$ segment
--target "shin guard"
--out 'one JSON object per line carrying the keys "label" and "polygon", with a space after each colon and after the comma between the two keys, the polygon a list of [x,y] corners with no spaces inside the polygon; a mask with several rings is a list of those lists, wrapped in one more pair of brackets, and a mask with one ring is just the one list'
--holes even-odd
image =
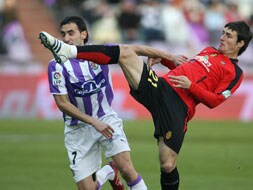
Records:
{"label": "shin guard", "polygon": [[179,174],[177,168],[176,168],[170,173],[165,173],[165,172],[161,170],[161,175],[160,182],[162,189],[163,190],[178,190],[179,186]]}

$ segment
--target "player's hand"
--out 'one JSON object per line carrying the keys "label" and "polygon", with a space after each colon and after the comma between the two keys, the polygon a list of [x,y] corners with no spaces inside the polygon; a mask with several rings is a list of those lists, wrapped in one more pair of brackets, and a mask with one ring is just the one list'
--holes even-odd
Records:
{"label": "player's hand", "polygon": [[182,55],[173,55],[172,60],[173,58],[173,62],[176,67],[185,63],[188,59],[186,56]]}
{"label": "player's hand", "polygon": [[152,58],[148,57],[147,63],[148,67],[150,67],[151,69],[152,66],[161,62],[161,58]]}
{"label": "player's hand", "polygon": [[188,78],[188,77],[181,75],[183,76],[178,76],[168,75],[169,78],[172,83],[173,81],[173,86],[177,88],[189,89],[191,85],[191,82]]}
{"label": "player's hand", "polygon": [[113,128],[109,125],[105,123],[104,123],[99,120],[95,118],[94,118],[91,124],[96,130],[108,139],[112,138],[112,137],[114,133],[114,132]]}

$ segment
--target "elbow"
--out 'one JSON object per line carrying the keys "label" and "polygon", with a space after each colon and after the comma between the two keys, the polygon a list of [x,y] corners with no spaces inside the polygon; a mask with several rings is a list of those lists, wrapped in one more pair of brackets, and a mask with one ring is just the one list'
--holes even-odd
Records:
{"label": "elbow", "polygon": [[216,106],[211,105],[207,105],[208,108],[211,109],[215,108]]}
{"label": "elbow", "polygon": [[212,109],[218,106],[220,103],[210,103],[212,102],[204,104],[209,108]]}

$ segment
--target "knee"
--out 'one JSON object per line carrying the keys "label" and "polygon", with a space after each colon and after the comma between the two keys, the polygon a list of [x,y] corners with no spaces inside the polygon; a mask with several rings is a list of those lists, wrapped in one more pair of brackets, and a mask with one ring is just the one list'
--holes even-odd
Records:
{"label": "knee", "polygon": [[176,166],[176,161],[174,160],[168,160],[164,162],[161,162],[160,164],[161,170],[167,173],[168,173],[172,172],[175,168]]}
{"label": "knee", "polygon": [[167,164],[163,164],[162,163],[161,168],[164,172],[169,173],[174,170],[174,168],[177,166],[173,163],[165,163]]}

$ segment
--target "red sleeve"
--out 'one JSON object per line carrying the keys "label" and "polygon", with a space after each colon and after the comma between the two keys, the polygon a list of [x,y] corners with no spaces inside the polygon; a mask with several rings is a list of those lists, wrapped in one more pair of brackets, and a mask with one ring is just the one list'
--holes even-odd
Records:
{"label": "red sleeve", "polygon": [[221,94],[214,93],[207,90],[206,90],[200,86],[194,83],[192,83],[189,90],[190,90],[190,92],[194,97],[196,99],[205,105],[210,108],[213,108],[219,105],[220,104],[224,101],[225,101],[225,97]]}
{"label": "red sleeve", "polygon": [[171,70],[175,68],[176,68],[176,67],[173,62],[173,61],[165,59],[162,59],[161,62],[161,64],[165,66]]}
{"label": "red sleeve", "polygon": [[241,76],[237,83],[230,89],[225,88],[224,89],[225,83],[227,87],[227,81],[221,81],[220,85],[216,88],[215,92],[213,92],[209,91],[194,83],[192,83],[189,90],[192,95],[199,101],[205,105],[210,108],[213,108],[219,105],[231,96],[240,85],[242,80],[242,76]]}

